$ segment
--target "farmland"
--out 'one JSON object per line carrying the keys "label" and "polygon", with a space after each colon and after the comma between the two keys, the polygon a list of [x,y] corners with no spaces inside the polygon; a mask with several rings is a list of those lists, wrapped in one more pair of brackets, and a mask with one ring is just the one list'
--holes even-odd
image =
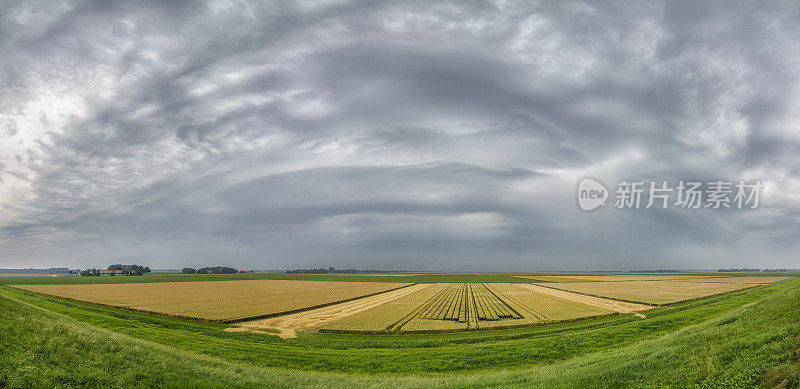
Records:
{"label": "farmland", "polygon": [[[0,286],[0,325],[4,329],[0,383],[8,387],[81,386],[161,386],[167,380],[177,386],[201,386],[209,382],[231,387],[275,386],[344,387],[469,387],[480,386],[568,387],[620,387],[635,382],[644,386],[758,387],[784,382],[785,388],[798,386],[796,349],[800,334],[795,312],[800,309],[800,278],[762,285],[745,278],[747,284],[715,283],[718,287],[741,287],[745,288],[661,307],[629,303],[556,289],[552,286],[606,284],[628,289],[631,281],[519,283],[434,283],[418,284],[320,308],[257,320],[263,327],[249,323],[225,324],[185,319],[116,308]],[[195,283],[197,293],[207,293],[206,298],[237,283],[274,282],[249,280],[167,283],[165,289]],[[684,280],[647,281],[658,285],[654,293],[662,293],[669,288],[686,289]],[[295,337],[279,337],[265,328],[298,325]],[[321,281],[291,281],[291,290],[323,288]],[[105,284],[106,288],[144,287],[153,284]],[[259,306],[271,310],[286,294],[275,294],[275,301]],[[149,368],[146,376],[129,373],[145,363]],[[255,328],[260,331],[228,332],[232,328]],[[718,293],[719,289],[705,289],[705,293]],[[169,289],[159,290],[164,298]],[[262,303],[250,297],[250,304]],[[103,286],[83,284],[83,288]]]}
{"label": "farmland", "polygon": [[0,276],[0,285],[60,285],[83,284],[151,283],[174,282],[223,281],[254,280],[291,280],[314,281],[367,282],[437,283],[459,282],[506,283],[550,282],[549,276],[530,276],[526,279],[508,275],[486,274],[344,274],[295,274],[260,272],[258,273],[232,274],[149,274],[144,276],[130,277],[47,277],[26,275]]}
{"label": "farmland", "polygon": [[[772,386],[783,381],[786,388],[798,386],[796,350],[800,327],[794,317],[800,306],[800,280],[796,280],[728,293],[648,311],[646,320],[630,315],[615,315],[580,321],[504,330],[394,336],[368,335],[311,334],[284,340],[269,335],[224,332],[227,326],[122,310],[0,287],[0,325],[4,330],[4,348],[0,348],[0,378],[7,387],[77,385],[88,382],[93,386],[161,386],[166,378],[175,386],[202,386],[210,381],[229,387],[278,386],[377,387],[455,387],[507,385],[531,387],[619,387],[634,382],[643,386],[735,386],[739,387]],[[148,366],[148,375],[131,374],[144,364]],[[707,362],[696,364],[698,358]],[[326,372],[348,373],[332,375]]]}
{"label": "farmland", "polygon": [[[252,320],[240,323],[241,327],[273,329],[281,331],[287,337],[293,337],[296,331],[322,327],[329,323],[337,322],[344,318],[356,315],[361,312],[368,311],[376,307],[391,306],[394,301],[410,295],[414,295],[431,287],[433,284],[416,284],[411,286],[392,290],[387,292],[374,295],[317,309],[262,319]],[[364,330],[369,330],[369,325],[374,325],[374,321],[363,322]]]}
{"label": "farmland", "polygon": [[[665,280],[663,281],[629,281],[607,282],[555,283],[539,284],[540,286],[595,296],[622,300],[632,302],[657,305],[674,303],[761,285],[761,282],[720,282],[701,280],[688,281],[684,280]],[[783,278],[770,278],[770,280],[777,281],[783,280]]]}
{"label": "farmland", "polygon": [[774,276],[770,277],[745,276],[743,277],[722,277],[700,278],[694,277],[686,279],[682,279],[681,281],[692,282],[715,283],[744,284],[767,284],[782,281],[787,279],[790,277],[778,277]]}
{"label": "farmland", "polygon": [[574,293],[532,284],[521,284],[517,287],[539,292],[538,293],[572,301],[603,309],[621,313],[627,313],[645,310],[652,309],[652,306],[641,304],[620,301]]}
{"label": "farmland", "polygon": [[67,285],[23,285],[18,287],[27,290],[77,300],[173,316],[218,321],[227,321],[294,311],[347,300],[399,288],[410,285],[405,283],[262,280],[168,283],[97,284]]}
{"label": "farmland", "polygon": [[323,327],[323,331],[334,332],[361,332],[372,333],[389,332],[404,324],[404,319],[413,317],[420,309],[424,304],[447,288],[447,284],[432,284],[427,288],[377,307],[370,310],[347,317]]}
{"label": "farmland", "polygon": [[706,280],[714,277],[707,275],[669,275],[647,274],[622,274],[618,275],[579,275],[557,276],[551,276],[547,277],[541,276],[516,276],[531,280],[530,282],[541,282],[537,280],[545,280],[548,282],[583,282],[604,281],[608,282],[629,281],[652,281],[675,280],[684,280],[691,279]]}
{"label": "farmland", "polygon": [[[469,331],[540,325],[652,309],[654,305],[667,304],[742,289],[785,278],[771,277],[692,277],[691,281],[671,276],[652,281],[639,280],[633,276],[601,276],[605,281],[589,281],[573,277],[574,282],[516,283],[477,283],[473,282],[416,284],[404,283],[283,280],[261,280],[59,285],[19,285],[14,287],[45,294],[105,305],[178,317],[224,322],[242,322],[229,330],[266,330],[280,333],[282,337],[296,337],[298,332],[319,330],[332,333],[423,333]],[[406,279],[406,275],[393,275],[391,279]]]}
{"label": "farmland", "polygon": [[617,312],[630,312],[651,309],[651,306],[626,303],[537,287],[529,284],[486,284],[465,283],[461,284],[441,284],[401,298],[386,306],[369,310],[333,323],[322,329],[327,332],[438,332],[503,328],[545,324],[613,314]]}
{"label": "farmland", "polygon": [[54,277],[28,274],[0,275],[0,285],[56,285],[89,284],[146,283],[214,281],[260,280],[291,280],[314,281],[430,283],[459,283],[464,282],[487,283],[522,283],[612,281],[635,280],[697,279],[704,279],[721,277],[734,279],[754,277],[777,280],[784,279],[785,275],[775,273],[768,275],[761,273],[683,273],[679,275],[665,274],[616,274],[612,275],[579,273],[560,275],[552,273],[522,274],[477,274],[473,273],[455,274],[295,274],[259,272],[243,274],[179,274],[159,273],[136,277]]}

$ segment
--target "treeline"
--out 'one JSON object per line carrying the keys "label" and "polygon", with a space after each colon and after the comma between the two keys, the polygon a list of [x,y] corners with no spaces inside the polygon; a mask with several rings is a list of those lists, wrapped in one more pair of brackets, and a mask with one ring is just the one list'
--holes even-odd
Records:
{"label": "treeline", "polygon": [[131,265],[116,264],[108,266],[106,270],[93,268],[81,270],[77,269],[67,271],[69,275],[92,276],[106,276],[110,275],[112,276],[116,275],[127,276],[140,276],[151,272],[150,268],[145,266],[141,266],[134,264]]}
{"label": "treeline", "polygon": [[25,269],[0,269],[0,274],[61,274],[70,272],[68,268],[52,268],[42,269],[29,268]]}
{"label": "treeline", "polygon": [[347,273],[351,274],[356,273],[406,273],[409,271],[393,270],[388,271],[386,270],[364,269],[336,269],[332,267],[326,268],[328,269],[323,268],[315,269],[294,269],[285,271],[288,274],[318,274],[341,273]]}
{"label": "treeline", "polygon": [[787,269],[749,269],[743,268],[741,269],[737,268],[731,268],[727,269],[718,269],[718,272],[786,272],[789,270]]}
{"label": "treeline", "polygon": [[233,268],[220,266],[215,266],[213,267],[204,267],[199,269],[189,268],[183,268],[182,271],[183,274],[238,274],[239,270]]}
{"label": "treeline", "polygon": [[151,272],[150,268],[146,266],[140,266],[135,264],[129,265],[117,264],[112,265],[108,266],[107,270],[120,271],[124,273],[132,273],[145,274]]}

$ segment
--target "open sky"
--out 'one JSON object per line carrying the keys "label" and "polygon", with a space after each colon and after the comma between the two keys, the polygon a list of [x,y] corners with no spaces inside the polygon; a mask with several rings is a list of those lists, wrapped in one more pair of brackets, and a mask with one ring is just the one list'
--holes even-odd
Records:
{"label": "open sky", "polygon": [[[219,264],[261,269],[327,266],[411,270],[504,271],[758,267],[800,268],[800,3],[789,1],[622,1],[600,2],[556,1],[409,1],[96,1],[4,1],[0,3],[0,267],[101,266],[125,261],[160,268]],[[615,209],[612,203],[590,214],[577,209],[576,183],[590,175],[613,191],[618,181],[762,181],[758,209]]]}

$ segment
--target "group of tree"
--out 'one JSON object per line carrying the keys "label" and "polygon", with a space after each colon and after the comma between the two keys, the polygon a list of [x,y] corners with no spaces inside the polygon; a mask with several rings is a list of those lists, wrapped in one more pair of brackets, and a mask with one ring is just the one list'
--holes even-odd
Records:
{"label": "group of tree", "polygon": [[141,266],[134,264],[131,265],[115,264],[108,266],[107,270],[102,270],[93,268],[81,270],[69,270],[69,274],[79,274],[83,276],[119,275],[138,276],[151,272],[150,268],[145,266]]}
{"label": "group of tree", "polygon": [[789,270],[785,269],[760,269],[734,268],[731,268],[727,269],[718,269],[718,272],[785,272]]}
{"label": "group of tree", "polygon": [[238,274],[239,272],[238,270],[233,268],[220,266],[216,266],[212,267],[204,267],[199,269],[189,268],[183,268],[182,271],[183,274]]}
{"label": "group of tree", "polygon": [[137,264],[127,265],[119,264],[109,265],[107,270],[119,271],[123,274],[144,274],[152,272],[149,267],[136,265]]}

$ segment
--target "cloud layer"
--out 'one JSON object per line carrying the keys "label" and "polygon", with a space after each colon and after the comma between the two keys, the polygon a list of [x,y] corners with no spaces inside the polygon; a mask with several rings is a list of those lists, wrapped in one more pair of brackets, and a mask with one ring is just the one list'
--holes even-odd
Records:
{"label": "cloud layer", "polygon": [[[217,264],[263,269],[321,266],[423,270],[492,271],[748,267],[800,267],[800,105],[800,7],[793,3],[667,2],[418,2],[119,2],[100,0],[77,2],[5,2],[0,9],[0,266],[104,265],[114,262],[137,262],[157,268]],[[574,185],[587,175],[612,185],[621,180],[762,180],[761,208],[741,211],[667,209],[578,211]]]}

